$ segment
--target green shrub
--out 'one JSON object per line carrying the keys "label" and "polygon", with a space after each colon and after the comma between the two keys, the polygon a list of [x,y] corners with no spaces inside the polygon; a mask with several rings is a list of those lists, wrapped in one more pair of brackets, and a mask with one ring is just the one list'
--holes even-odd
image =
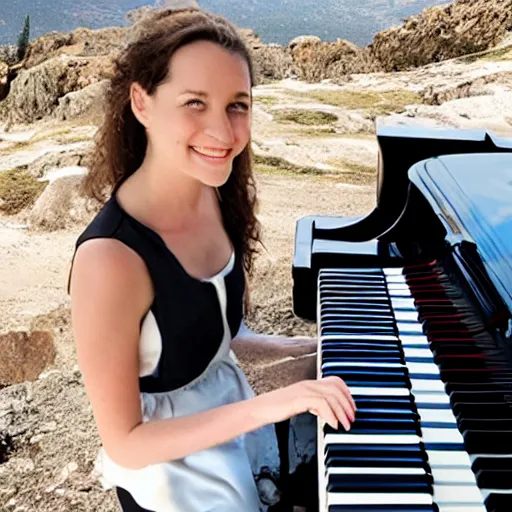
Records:
{"label": "green shrub", "polygon": [[48,182],[42,182],[30,175],[27,171],[16,169],[0,172],[0,210],[10,215],[18,213],[26,207],[32,205],[47,186]]}

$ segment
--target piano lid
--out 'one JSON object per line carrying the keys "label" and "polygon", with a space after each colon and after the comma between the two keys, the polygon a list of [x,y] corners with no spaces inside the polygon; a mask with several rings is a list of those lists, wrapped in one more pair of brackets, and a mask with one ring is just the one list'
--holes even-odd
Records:
{"label": "piano lid", "polygon": [[453,244],[463,239],[475,244],[490,277],[508,308],[512,312],[512,154],[490,154],[448,155],[419,162],[409,169],[409,178],[424,195],[443,222],[448,231],[447,240]]}

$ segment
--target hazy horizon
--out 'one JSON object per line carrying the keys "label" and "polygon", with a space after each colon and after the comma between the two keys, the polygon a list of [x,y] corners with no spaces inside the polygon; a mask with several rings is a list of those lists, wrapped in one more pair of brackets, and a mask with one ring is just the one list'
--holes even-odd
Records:
{"label": "hazy horizon", "polygon": [[[316,35],[327,42],[339,38],[348,40],[360,46],[368,45],[376,32],[401,23],[406,17],[418,13],[426,7],[446,3],[438,0],[247,0],[243,2],[231,0],[199,0],[201,7],[208,11],[225,15],[240,27],[251,28],[267,43],[286,44],[297,35]],[[51,31],[68,32],[78,27],[99,28],[110,26],[123,26],[127,24],[125,16],[128,11],[143,5],[154,5],[158,2],[139,0],[84,0],[79,3],[74,0],[6,0],[0,12],[0,44],[16,44],[26,13],[31,15],[31,39]]]}

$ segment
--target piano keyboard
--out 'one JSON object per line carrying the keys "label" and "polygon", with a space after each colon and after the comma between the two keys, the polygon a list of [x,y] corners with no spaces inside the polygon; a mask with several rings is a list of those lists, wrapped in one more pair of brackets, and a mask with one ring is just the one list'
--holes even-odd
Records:
{"label": "piano keyboard", "polygon": [[347,433],[341,425],[336,431],[322,421],[318,422],[320,512],[512,512],[512,371],[507,370],[508,363],[472,313],[450,289],[440,269],[432,264],[400,269],[322,269],[318,279],[318,324],[320,347],[318,354],[318,376],[338,375],[349,387],[357,405],[356,419]]}

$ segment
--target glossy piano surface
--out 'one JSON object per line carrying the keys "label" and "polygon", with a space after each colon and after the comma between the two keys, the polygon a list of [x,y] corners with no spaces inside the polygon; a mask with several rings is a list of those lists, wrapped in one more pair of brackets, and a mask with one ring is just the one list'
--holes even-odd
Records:
{"label": "glossy piano surface", "polygon": [[359,220],[320,216],[302,218],[297,224],[293,272],[294,313],[317,322],[319,339],[318,376],[336,375],[345,380],[355,398],[358,409],[352,431],[334,430],[318,421],[319,498],[320,512],[512,512],[512,143],[483,132],[448,131],[439,132],[405,129],[379,131],[381,148],[395,147],[395,155],[405,155],[403,165],[383,151],[377,191],[377,209]]}
{"label": "glossy piano surface", "polygon": [[446,229],[446,240],[452,245],[464,240],[475,244],[490,278],[510,310],[512,312],[512,154],[476,154],[466,155],[445,156],[417,163],[409,170],[409,179],[428,201]]}

